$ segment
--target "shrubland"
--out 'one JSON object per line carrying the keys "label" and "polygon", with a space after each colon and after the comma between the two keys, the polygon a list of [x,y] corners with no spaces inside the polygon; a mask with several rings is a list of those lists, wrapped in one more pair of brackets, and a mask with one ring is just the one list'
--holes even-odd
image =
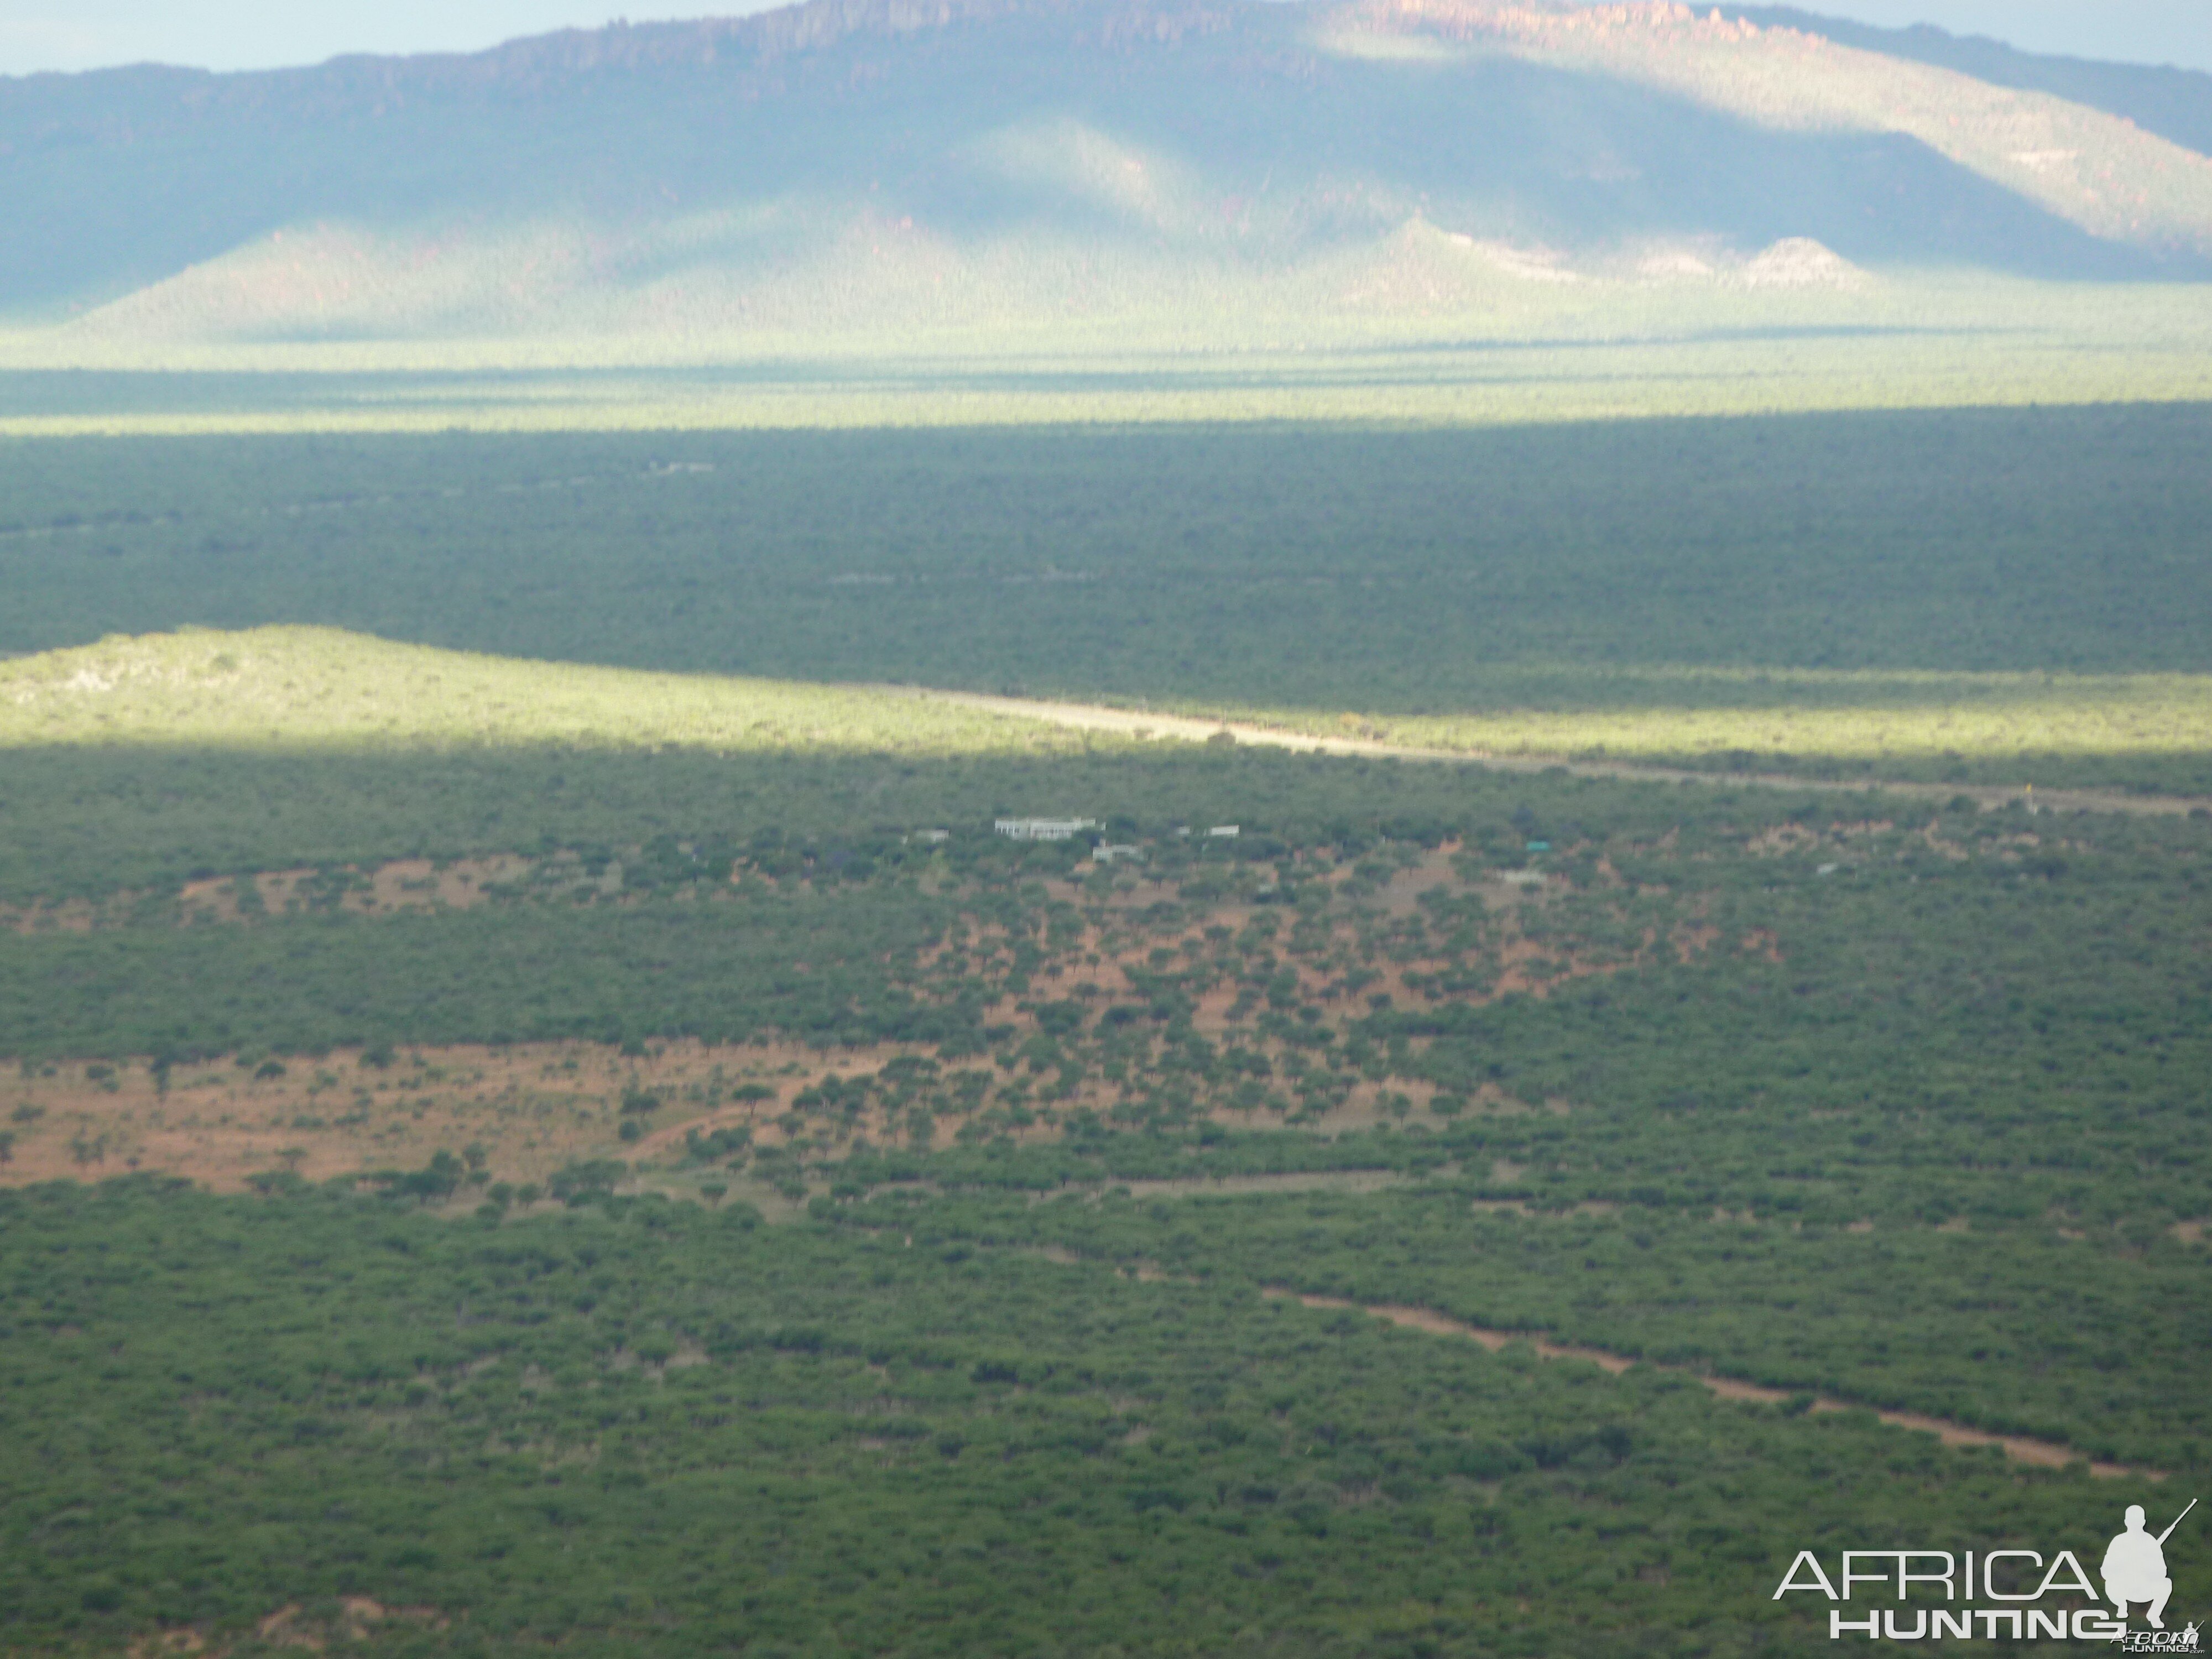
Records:
{"label": "shrubland", "polygon": [[313,1638],[391,1654],[702,1652],[1428,1654],[1445,1651],[1770,1653],[1811,1635],[1814,1614],[1771,1598],[1795,1551],[2060,1538],[2086,1552],[2112,1499],[2078,1471],[2024,1473],[1849,1415],[1812,1417],[1717,1402],[1691,1381],[1502,1354],[1259,1297],[1246,1282],[1138,1282],[1104,1266],[973,1246],[933,1230],[762,1229],[747,1212],[624,1200],[521,1222],[448,1222],[330,1194],[228,1201],[143,1180],[1,1194],[0,1320],[5,1322],[6,1616],[16,1650],[88,1654],[160,1632],[245,1656]]}
{"label": "shrubland", "polygon": [[[21,1058],[27,1119],[12,1154],[17,1171],[162,1167],[181,1126],[380,1160],[382,1126],[449,1111],[448,1177],[422,1191],[448,1206],[525,1178],[538,1139],[558,1124],[590,1193],[636,1189],[713,1200],[738,1183],[830,1206],[815,1221],[1096,1255],[1372,1300],[1415,1300],[1481,1321],[2054,1438],[2106,1457],[2192,1468],[2203,1453],[2188,1387],[2205,1187],[2204,854],[2199,823],[1474,772],[1197,746],[972,764],[970,777],[1053,787],[1017,804],[1100,817],[1142,864],[1098,866],[1084,842],[1018,845],[955,816],[940,840],[912,835],[945,781],[852,757],[884,830],[708,819],[611,848],[538,851],[466,902],[362,911],[343,867],[220,916],[153,891],[75,913],[28,912],[8,950],[2,1048]],[[1125,1184],[1358,1170],[1392,1173],[1422,1193],[1283,1197],[1194,1210],[1065,1208],[1037,1199]],[[521,1092],[465,1103],[435,1045],[524,1043],[635,1055],[603,1073],[552,1064]],[[89,1068],[64,1101],[44,1073],[92,1058],[155,1080],[102,1106]],[[263,1055],[314,1085],[224,1084]],[[738,1086],[752,1049],[781,1044],[765,1086]],[[708,1045],[664,1084],[661,1048]]]}
{"label": "shrubland", "polygon": [[[319,439],[30,443],[4,452],[13,519],[0,558],[20,599],[0,625],[0,646],[27,653],[175,627],[312,623],[473,653],[787,681],[885,681],[1256,716],[1298,730],[1508,750],[1858,776],[2204,791],[2206,596],[2192,538],[2203,516],[2200,409],[2130,409],[1832,416],[1485,431],[1073,431]],[[184,740],[210,709],[229,722],[282,699],[285,675],[321,689],[283,720],[300,747],[319,721],[355,749],[475,728],[490,695],[423,684],[427,661],[325,638],[289,668],[258,643],[269,678],[226,709],[216,639],[10,666],[9,747],[42,768],[53,739]],[[492,774],[513,745],[774,747],[781,715],[764,712],[714,738],[672,725],[696,694],[626,681],[667,711],[566,720],[544,673],[476,746]],[[947,710],[830,714],[831,694],[754,688],[755,697],[816,697],[789,742],[928,747],[957,724]],[[161,677],[201,648],[198,690]],[[527,670],[453,665],[460,678]]]}
{"label": "shrubland", "polygon": [[[2118,1514],[2203,1472],[2209,1021],[2206,820],[1884,791],[1883,776],[2178,791],[2203,787],[2201,410],[2141,408],[1470,431],[817,433],[20,443],[8,449],[0,706],[0,1577],[10,1650],[92,1654],[159,1638],[235,1655],[311,1640],[392,1652],[1107,1653],[1778,1652],[1818,1632],[1771,1588],[1798,1548],[2100,1547]],[[1582,776],[1082,733],[918,695],[928,685],[1260,717],[1298,730],[1796,771],[1841,789]],[[1421,1311],[1639,1361],[1620,1373],[1303,1307],[1279,1291]],[[2116,1477],[1945,1447],[1814,1396],[2036,1437]],[[1012,842],[996,818],[1087,819],[1067,841]],[[1782,1405],[1717,1401],[1685,1370],[1783,1390]]]}

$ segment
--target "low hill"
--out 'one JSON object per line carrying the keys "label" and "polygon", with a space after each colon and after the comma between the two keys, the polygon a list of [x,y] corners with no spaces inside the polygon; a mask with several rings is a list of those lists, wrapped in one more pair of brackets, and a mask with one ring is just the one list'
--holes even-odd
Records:
{"label": "low hill", "polygon": [[339,59],[317,68],[230,76],[150,67],[0,82],[0,211],[16,232],[0,245],[0,313],[123,337],[262,339],[808,329],[827,323],[967,326],[1157,306],[1197,316],[1249,306],[1256,283],[1290,312],[1493,308],[1593,274],[1666,283],[1849,285],[1866,269],[1968,266],[2057,277],[2197,276],[2212,263],[2212,161],[2103,107],[1822,34],[1652,0],[1597,9],[1493,0],[1366,0],[1340,5],[1210,0],[819,0],[755,17],[556,33],[471,56]]}

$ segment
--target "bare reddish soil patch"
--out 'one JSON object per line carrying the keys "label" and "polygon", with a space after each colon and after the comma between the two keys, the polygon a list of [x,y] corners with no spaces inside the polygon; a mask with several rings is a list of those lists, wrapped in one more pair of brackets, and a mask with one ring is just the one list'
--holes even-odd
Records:
{"label": "bare reddish soil patch", "polygon": [[[483,1181],[530,1184],[576,1162],[617,1157],[648,1172],[687,1162],[689,1139],[726,1132],[757,1151],[800,1142],[811,1154],[914,1138],[1050,1139],[1084,1111],[1112,1120],[1145,1090],[1159,1027],[1151,1009],[1132,1027],[1138,1047],[1115,1063],[1104,1016],[1166,981],[1184,988],[1190,1029],[1215,1046],[1226,1073],[1197,1088],[1189,1111],[1228,1124],[1299,1122],[1331,1134],[1431,1114],[1439,1105],[1435,1085],[1402,1075],[1375,1077],[1289,1042],[1278,1012],[1293,1005],[1334,1031],[1381,1004],[1482,1003],[1512,995],[1541,997],[1563,982],[1725,948],[1716,929],[1692,922],[1593,956],[1568,937],[1532,937],[1523,924],[1569,890],[1545,872],[1483,872],[1449,845],[1391,866],[1297,863],[1301,884],[1334,887],[1358,901],[1316,912],[1262,899],[1272,875],[1243,872],[1241,894],[1197,908],[1139,871],[1087,883],[1051,883],[1048,896],[1081,911],[1022,993],[1003,992],[985,1017],[998,1034],[992,1053],[954,1060],[897,1044],[823,1052],[793,1044],[655,1043],[628,1053],[587,1042],[408,1048],[374,1064],[360,1051],[182,1065],[158,1075],[143,1062],[52,1064],[0,1087],[0,1184],[161,1171],[225,1191],[285,1170],[308,1180],[423,1167],[439,1151],[467,1157]],[[168,915],[240,927],[301,908],[343,908],[365,915],[512,901],[518,891],[618,890],[618,865],[589,874],[580,859],[394,862],[365,872],[296,870],[191,886]],[[1007,973],[1015,943],[1003,928],[972,917],[920,963],[919,973]],[[1088,1054],[1064,1070],[1035,1012],[1050,1003],[1080,1010]],[[854,1085],[897,1066],[926,1077],[927,1125],[909,1112],[915,1091],[883,1087],[855,1104]],[[1502,1113],[1531,1109],[1487,1085],[1448,1109]],[[1485,940],[1471,957],[1441,957],[1435,921]],[[800,1110],[798,1097],[830,1084],[836,1111]],[[1775,959],[1773,940],[1753,935],[1740,948]],[[967,968],[940,966],[955,951]]]}
{"label": "bare reddish soil patch", "polygon": [[[451,1621],[434,1607],[389,1607],[370,1597],[354,1595],[313,1608],[296,1602],[279,1608],[256,1622],[256,1644],[321,1653],[335,1646],[347,1648],[371,1640],[383,1630],[410,1627],[419,1631],[443,1632]],[[218,1659],[234,1650],[231,1644],[211,1645],[204,1632],[185,1626],[138,1638],[125,1649],[130,1659],[155,1659],[171,1655],[207,1655]]]}
{"label": "bare reddish soil patch", "polygon": [[[902,1051],[890,1048],[825,1054],[795,1045],[655,1045],[643,1055],[625,1055],[609,1045],[578,1043],[430,1046],[403,1050],[386,1066],[369,1065],[358,1049],[282,1060],[277,1076],[224,1060],[174,1069],[163,1084],[145,1065],[71,1065],[0,1087],[0,1098],[14,1101],[12,1160],[0,1166],[0,1181],[13,1186],[58,1178],[96,1179],[141,1170],[181,1176],[218,1191],[242,1191],[253,1174],[289,1170],[311,1181],[380,1169],[422,1168],[435,1152],[482,1146],[494,1179],[535,1182],[570,1163],[602,1156],[642,1161],[681,1143],[686,1127],[754,1125],[763,1145],[784,1139],[775,1123],[798,1091],[824,1078],[875,1070]],[[623,1095],[640,1091],[661,1097],[644,1139],[621,1139]],[[709,1091],[765,1090],[764,1099],[709,1104]]]}
{"label": "bare reddish soil patch", "polygon": [[[283,1061],[283,1074],[269,1078],[228,1060],[174,1069],[165,1089],[144,1065],[71,1064],[0,1088],[13,1144],[0,1186],[144,1172],[177,1175],[219,1192],[243,1191],[258,1175],[286,1170],[308,1180],[424,1166],[436,1152],[479,1148],[488,1180],[527,1184],[579,1161],[619,1157],[647,1176],[684,1158],[689,1135],[743,1128],[754,1146],[829,1150],[830,1126],[793,1112],[793,1097],[825,1081],[870,1078],[896,1060],[927,1060],[933,1050],[890,1044],[822,1052],[796,1045],[654,1044],[641,1056],[603,1045],[580,1042],[406,1048],[383,1067],[368,1065],[357,1049]],[[1097,1079],[1021,1125],[994,1121],[990,1132],[1022,1142],[1057,1139],[1076,1110],[1111,1110],[1121,1091]],[[1364,1084],[1316,1126],[1334,1132],[1388,1121],[1381,1085]],[[905,1128],[876,1107],[836,1126],[836,1142],[898,1143]],[[1008,1080],[1008,1070],[985,1057],[938,1071],[939,1086],[956,1092],[963,1077],[980,1077],[994,1091]],[[659,1099],[639,1139],[622,1139],[625,1097],[649,1092]],[[940,1144],[988,1111],[938,1113]],[[1269,1114],[1219,1109],[1210,1115],[1224,1123],[1247,1123]]]}

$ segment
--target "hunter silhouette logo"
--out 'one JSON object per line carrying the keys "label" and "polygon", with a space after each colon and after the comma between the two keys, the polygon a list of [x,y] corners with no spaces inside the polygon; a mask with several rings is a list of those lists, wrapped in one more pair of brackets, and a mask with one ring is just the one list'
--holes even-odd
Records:
{"label": "hunter silhouette logo", "polygon": [[2101,1575],[2107,1594],[2124,1621],[2128,1616],[2130,1602],[2148,1602],[2148,1621],[2154,1630],[2164,1629],[2163,1614],[2173,1587],[2162,1554],[2164,1543],[2197,1503],[2194,1498],[2172,1524],[2154,1538],[2146,1533],[2146,1512],[2141,1505],[2130,1505],[2124,1515],[2125,1531],[2112,1539],[2102,1562]]}
{"label": "hunter silhouette logo", "polygon": [[[2100,1564],[2100,1593],[2074,1551],[2063,1548],[2052,1556],[2024,1548],[1958,1553],[1937,1550],[1844,1551],[1832,1578],[1814,1551],[1800,1551],[1772,1596],[1776,1601],[1794,1592],[1816,1594],[1838,1605],[1891,1601],[1888,1607],[1835,1606],[1830,1611],[1830,1639],[1855,1636],[1906,1642],[1932,1639],[2075,1640],[2115,1644],[2123,1653],[2201,1655],[2200,1626],[2191,1620],[2180,1630],[2167,1630],[2164,1617],[2174,1589],[2164,1547],[2198,1502],[2193,1498],[2160,1533],[2151,1534],[2142,1505],[2128,1506],[2123,1531],[2112,1537]],[[2148,1629],[2130,1630],[2128,1621],[2132,1607],[2142,1607]]]}

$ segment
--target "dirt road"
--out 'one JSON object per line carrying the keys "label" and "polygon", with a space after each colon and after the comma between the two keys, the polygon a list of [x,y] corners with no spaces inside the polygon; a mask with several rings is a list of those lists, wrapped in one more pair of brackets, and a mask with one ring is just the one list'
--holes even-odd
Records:
{"label": "dirt road", "polygon": [[[1468,1324],[1425,1309],[1400,1305],[1364,1305],[1339,1298],[1270,1287],[1262,1294],[1297,1301],[1308,1307],[1358,1311],[1407,1328],[1471,1340],[1492,1352],[1515,1341],[1525,1341],[1543,1358],[1585,1360],[1615,1376],[1626,1371],[1636,1362],[1604,1350],[1556,1344],[1528,1334],[1496,1330]],[[2063,1445],[2023,1437],[1998,1435],[1917,1413],[1878,1410],[1875,1413],[1884,1424],[1934,1434],[1948,1447],[2000,1447],[2009,1458],[2037,1467],[2060,1468],[2087,1460],[2091,1474],[2102,1479],[2133,1478],[2163,1480],[2165,1473],[2085,1459],[2084,1455]],[[1692,1378],[1723,1399],[1781,1405],[1794,1398],[1790,1392],[1676,1367],[1655,1367]],[[1806,1408],[1815,1414],[1854,1409],[1850,1403],[1816,1395]]]}
{"label": "dirt road", "polygon": [[2185,816],[2198,809],[2212,816],[2212,798],[2134,794],[2114,791],[2054,789],[2034,791],[2012,787],[1868,779],[1838,781],[1770,774],[1703,771],[1616,762],[1577,761],[1405,745],[1364,738],[1308,734],[1247,723],[1090,705],[912,687],[880,685],[864,688],[1085,730],[1200,743],[1224,731],[1242,744],[1277,747],[1299,752],[1472,765],[1501,772],[1538,774],[1557,769],[1579,777],[1838,793],[1875,793],[1945,802],[1964,795],[1988,811],[2023,801],[2039,811],[2113,812],[2142,816]]}

